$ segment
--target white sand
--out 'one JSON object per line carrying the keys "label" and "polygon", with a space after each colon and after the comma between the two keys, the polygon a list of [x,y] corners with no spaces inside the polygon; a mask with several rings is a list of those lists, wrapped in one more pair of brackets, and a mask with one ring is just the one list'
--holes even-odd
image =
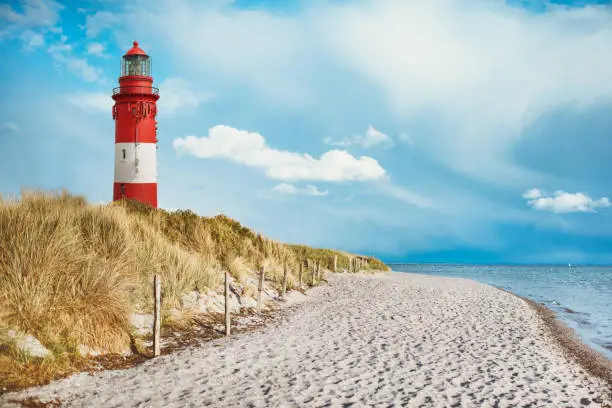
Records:
{"label": "white sand", "polygon": [[88,407],[235,407],[347,407],[351,406],[460,407],[579,407],[587,401],[590,408],[606,405],[590,401],[604,393],[606,384],[583,373],[579,367],[565,359],[545,335],[542,324],[530,307],[520,299],[491,287],[468,280],[391,273],[374,277],[334,275],[329,285],[310,290],[307,301],[292,303],[282,321],[257,331],[219,340],[152,360],[129,370],[99,372],[94,375],[80,374],[42,387],[0,397],[0,406],[10,399],[37,396],[44,401],[58,397],[65,406]]}

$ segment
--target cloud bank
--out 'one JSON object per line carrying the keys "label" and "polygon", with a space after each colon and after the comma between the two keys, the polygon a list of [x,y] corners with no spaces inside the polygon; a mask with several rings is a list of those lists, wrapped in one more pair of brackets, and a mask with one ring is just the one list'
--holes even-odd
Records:
{"label": "cloud bank", "polygon": [[[513,162],[512,149],[525,126],[552,109],[569,104],[588,105],[599,98],[612,97],[612,82],[608,79],[612,68],[612,20],[609,7],[570,8],[551,5],[546,13],[530,13],[501,1],[474,0],[467,6],[462,0],[365,0],[357,2],[308,2],[299,13],[276,13],[265,10],[240,10],[223,1],[202,5],[187,1],[169,9],[166,3],[152,3],[151,11],[128,16],[138,30],[165,41],[170,53],[189,67],[190,75],[206,77],[222,85],[238,86],[253,92],[261,102],[284,111],[308,110],[326,115],[338,108],[325,102],[341,95],[361,95],[363,100],[350,99],[351,104],[365,105],[370,99],[382,100],[379,109],[384,110],[409,134],[419,134],[419,148],[439,164],[452,170],[500,186],[517,186],[539,175]],[[100,15],[109,24],[113,24],[110,16]],[[425,123],[427,132],[414,128]],[[193,47],[192,38],[198,38],[198,47]],[[355,141],[341,141],[345,146]]]}
{"label": "cloud bank", "polygon": [[193,136],[173,140],[173,146],[177,152],[192,155],[199,158],[221,158],[230,160],[250,167],[262,169],[269,178],[290,181],[304,180],[333,181],[361,181],[382,179],[386,174],[385,170],[381,167],[375,159],[364,156],[357,158],[342,150],[331,150],[322,154],[319,158],[314,158],[310,155],[278,150],[267,146],[264,137],[257,133],[240,130],[227,126],[219,125],[210,129],[208,136],[198,138]]}

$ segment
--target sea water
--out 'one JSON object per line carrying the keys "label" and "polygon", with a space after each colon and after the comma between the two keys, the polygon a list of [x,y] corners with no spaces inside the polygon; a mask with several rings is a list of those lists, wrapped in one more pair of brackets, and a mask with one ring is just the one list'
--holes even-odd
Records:
{"label": "sea water", "polygon": [[584,342],[612,360],[612,266],[497,266],[430,264],[390,264],[393,271],[441,276],[467,278],[507,290],[542,304],[553,310],[560,319],[577,332]]}

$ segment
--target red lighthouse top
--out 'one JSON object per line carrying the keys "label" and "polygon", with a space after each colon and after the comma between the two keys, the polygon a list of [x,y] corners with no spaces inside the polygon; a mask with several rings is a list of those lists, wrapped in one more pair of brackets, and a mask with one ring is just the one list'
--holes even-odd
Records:
{"label": "red lighthouse top", "polygon": [[146,77],[151,77],[151,62],[150,58],[143,50],[139,48],[137,41],[134,41],[133,46],[122,58],[122,62],[121,77],[131,76]]}
{"label": "red lighthouse top", "polygon": [[147,56],[147,55],[143,50],[139,48],[139,45],[137,41],[134,41],[133,43],[133,47],[129,50],[127,51],[125,55],[142,55]]}

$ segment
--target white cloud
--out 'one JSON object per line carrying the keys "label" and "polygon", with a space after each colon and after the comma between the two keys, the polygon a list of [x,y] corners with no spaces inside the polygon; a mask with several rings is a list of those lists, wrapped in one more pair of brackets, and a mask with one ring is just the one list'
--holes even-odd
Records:
{"label": "white cloud", "polygon": [[86,27],[86,34],[88,38],[93,38],[97,36],[104,30],[112,28],[115,24],[121,21],[121,17],[113,13],[105,11],[101,11],[91,15],[87,15],[85,27]]}
{"label": "white cloud", "polygon": [[385,177],[385,171],[375,159],[364,156],[357,158],[342,150],[332,150],[324,153],[317,159],[309,155],[273,149],[267,146],[264,137],[257,133],[240,130],[225,126],[219,125],[210,129],[208,136],[199,138],[192,136],[175,139],[173,143],[175,150],[201,158],[225,158],[251,167],[263,169],[269,178],[289,181],[304,180],[337,181],[355,181],[376,180]]}
{"label": "white cloud", "polygon": [[51,45],[48,49],[49,52],[57,66],[62,67],[87,82],[103,81],[103,71],[100,69],[89,64],[86,58],[75,57],[72,53],[73,47],[67,43],[68,37],[62,34],[59,41]]}
{"label": "white cloud", "polygon": [[53,56],[64,53],[66,54],[71,52],[72,51],[72,47],[71,45],[67,43],[68,37],[64,35],[60,35],[60,40],[50,45],[47,51]]}
{"label": "white cloud", "polygon": [[391,138],[385,134],[377,130],[373,127],[370,124],[366,132],[366,133],[361,142],[362,147],[367,148],[380,145],[393,145],[393,142]]}
{"label": "white cloud", "polygon": [[47,0],[21,0],[20,4],[22,12],[20,13],[8,4],[0,4],[0,37],[16,35],[27,29],[33,29],[51,26],[55,24],[59,19],[59,11],[65,7],[55,1]]}
{"label": "white cloud", "polygon": [[523,198],[531,200],[536,199],[542,196],[543,195],[541,191],[539,189],[535,188],[528,190],[523,194]]}
{"label": "white cloud", "polygon": [[88,54],[102,57],[106,57],[108,55],[104,53],[105,48],[103,44],[95,42],[94,42],[87,44],[87,52]]}
{"label": "white cloud", "polygon": [[32,50],[45,44],[44,38],[42,34],[33,32],[32,30],[27,30],[22,33],[20,37],[23,43],[24,49],[28,51],[32,51]]}
{"label": "white cloud", "polygon": [[287,183],[282,183],[272,188],[273,191],[281,194],[294,195],[322,196],[328,195],[329,191],[320,191],[316,186],[312,185],[308,185],[303,188],[299,188],[291,184]]}
{"label": "white cloud", "polygon": [[558,214],[562,213],[583,212],[595,212],[595,208],[606,207],[610,207],[611,203],[607,197],[603,197],[597,200],[593,200],[589,195],[582,193],[569,193],[562,191],[557,191],[551,196],[547,196],[538,189],[534,188],[525,192],[522,197],[527,199],[530,206],[537,210],[550,211]]}
{"label": "white cloud", "polygon": [[190,82],[182,78],[172,77],[164,80],[159,86],[160,91],[159,110],[160,115],[166,114],[171,115],[184,108],[188,109],[198,107],[201,103],[210,99],[211,95],[205,92],[200,91]]}
{"label": "white cloud", "polygon": [[3,131],[9,133],[14,133],[18,132],[19,128],[17,124],[10,122],[4,122],[0,127],[0,131]]}
{"label": "white cloud", "polygon": [[333,146],[346,147],[354,145],[358,145],[364,148],[369,148],[377,146],[393,146],[394,142],[390,137],[374,128],[373,126],[369,125],[364,135],[358,135],[351,137],[344,138],[342,141],[335,142],[330,138],[325,138],[325,143]]}
{"label": "white cloud", "polygon": [[405,142],[412,146],[416,145],[413,139],[409,134],[405,132],[401,132],[399,136],[400,141]]}
{"label": "white cloud", "polygon": [[103,74],[101,69],[91,66],[85,58],[67,57],[62,56],[55,58],[59,61],[65,64],[66,67],[69,71],[78,76],[87,82],[94,82],[102,79]]}

